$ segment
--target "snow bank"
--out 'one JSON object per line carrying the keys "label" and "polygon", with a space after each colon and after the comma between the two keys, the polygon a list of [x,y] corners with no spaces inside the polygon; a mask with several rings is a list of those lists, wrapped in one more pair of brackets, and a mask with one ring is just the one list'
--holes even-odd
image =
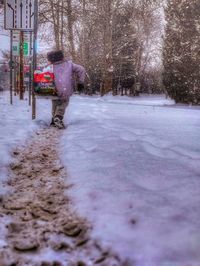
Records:
{"label": "snow bank", "polygon": [[[24,101],[20,101],[18,96],[13,96],[13,105],[9,105],[9,93],[5,92],[0,94],[0,159],[0,182],[7,178],[7,165],[11,162],[12,158],[11,150],[18,145],[25,144],[26,139],[28,139],[35,130],[49,122],[50,116],[50,102],[46,100],[42,100],[38,101],[38,118],[34,121],[32,121],[31,107],[28,105],[28,101],[26,95]],[[1,187],[0,193],[3,193],[3,188]]]}

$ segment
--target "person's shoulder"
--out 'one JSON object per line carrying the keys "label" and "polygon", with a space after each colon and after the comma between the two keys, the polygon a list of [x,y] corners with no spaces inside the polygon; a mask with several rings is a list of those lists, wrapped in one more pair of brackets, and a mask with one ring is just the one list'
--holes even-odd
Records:
{"label": "person's shoulder", "polygon": [[63,62],[68,62],[66,63],[71,62],[72,62],[72,59],[69,58],[65,58],[64,57]]}
{"label": "person's shoulder", "polygon": [[72,65],[73,63],[73,61],[69,59],[66,59],[65,58],[64,63],[68,65]]}

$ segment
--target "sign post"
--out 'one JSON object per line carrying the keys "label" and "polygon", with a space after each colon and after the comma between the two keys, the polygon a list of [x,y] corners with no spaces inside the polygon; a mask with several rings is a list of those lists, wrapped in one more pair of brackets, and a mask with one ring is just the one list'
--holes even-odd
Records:
{"label": "sign post", "polygon": [[[33,42],[33,74],[36,69],[37,65],[37,38],[38,22],[38,0],[35,0],[34,6],[35,14],[34,25]],[[34,83],[32,86],[32,119],[35,119],[36,117],[36,99],[34,91]]]}
{"label": "sign post", "polygon": [[29,90],[28,88],[29,94],[29,106],[31,106],[31,97],[33,86],[32,87],[33,83],[32,76],[33,75],[32,66],[31,60],[32,52],[32,32],[30,32],[30,42],[29,57],[29,87],[28,85]]}
{"label": "sign post", "polygon": [[[4,11],[5,16],[4,21],[4,28],[7,30],[11,30],[10,58],[11,66],[11,71],[10,78],[12,79],[12,59],[14,55],[16,59],[19,57],[20,69],[19,81],[20,85],[20,99],[23,99],[24,83],[23,67],[24,63],[24,57],[29,57],[29,61],[31,67],[29,71],[30,75],[29,86],[29,105],[31,102],[31,95],[32,97],[32,119],[35,119],[36,113],[36,102],[35,95],[33,89],[33,80],[32,75],[36,69],[37,61],[37,39],[38,17],[38,0],[5,0]],[[11,82],[10,89],[11,95],[10,100],[12,104],[12,81]],[[31,55],[32,57],[32,65],[31,62]]]}
{"label": "sign post", "polygon": [[13,31],[11,30],[10,34],[11,38],[10,47],[10,103],[12,106],[13,102],[13,45],[12,41],[13,37]]}

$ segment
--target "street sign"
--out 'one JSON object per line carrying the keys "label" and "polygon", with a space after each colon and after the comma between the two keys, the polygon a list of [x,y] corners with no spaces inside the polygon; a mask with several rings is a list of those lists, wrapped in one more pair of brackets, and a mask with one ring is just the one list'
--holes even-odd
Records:
{"label": "street sign", "polygon": [[[17,30],[13,31],[13,33],[12,50],[13,56],[20,56],[20,31],[15,31]],[[26,57],[30,56],[30,33],[28,32],[24,32],[23,35],[23,55]]]}
{"label": "street sign", "polygon": [[4,28],[8,30],[16,29],[20,30],[33,31],[34,27],[34,0],[6,0],[5,3],[5,19]]}
{"label": "street sign", "polygon": [[13,31],[13,41],[18,42],[20,42],[20,31]]}
{"label": "street sign", "polygon": [[23,46],[24,56],[28,57],[29,55],[30,57],[30,34],[31,33],[27,32],[25,34],[24,32],[23,39],[24,39]]}
{"label": "street sign", "polygon": [[13,56],[19,56],[20,54],[20,32],[18,31],[13,31],[12,38],[13,38],[12,43],[12,50]]}
{"label": "street sign", "polygon": [[24,42],[23,44],[23,48],[24,56],[29,56],[29,43],[28,42]]}
{"label": "street sign", "polygon": [[20,51],[19,50],[20,46],[18,42],[13,42],[12,47],[12,52],[13,56],[19,56],[20,55]]}

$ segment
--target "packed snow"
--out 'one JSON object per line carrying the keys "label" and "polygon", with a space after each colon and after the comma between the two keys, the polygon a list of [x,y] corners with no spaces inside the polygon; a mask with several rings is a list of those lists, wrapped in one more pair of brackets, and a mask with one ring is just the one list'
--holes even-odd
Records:
{"label": "packed snow", "polygon": [[[176,106],[174,102],[161,96],[141,97],[132,98],[107,96],[103,97],[72,96],[65,118],[67,129],[63,131],[63,135],[59,146],[61,157],[67,169],[68,175],[65,182],[73,185],[70,192],[74,205],[82,216],[87,218],[93,225],[92,235],[105,245],[129,260],[131,265],[142,266],[200,266],[200,214],[199,210],[200,200],[200,144],[199,140],[200,118],[200,108],[182,105]],[[28,105],[28,101],[20,101],[15,96],[13,106],[9,105],[8,94],[0,94],[0,145],[1,167],[0,172],[1,180],[5,179],[7,166],[11,160],[11,150],[20,143],[24,144],[26,139],[31,136],[32,132],[49,124],[51,117],[51,102],[47,100],[37,100],[37,117],[36,121],[31,121],[31,109]]]}

